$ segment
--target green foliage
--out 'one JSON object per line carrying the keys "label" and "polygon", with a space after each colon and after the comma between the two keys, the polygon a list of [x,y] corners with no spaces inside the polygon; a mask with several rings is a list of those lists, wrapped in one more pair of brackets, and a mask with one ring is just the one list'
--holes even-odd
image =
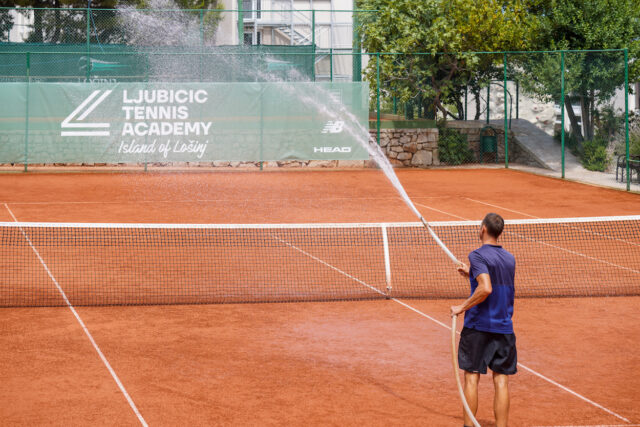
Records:
{"label": "green foliage", "polygon": [[466,135],[461,134],[458,130],[445,127],[442,123],[438,127],[439,131],[438,148],[440,162],[449,165],[459,165],[473,161],[474,157],[474,153],[469,147]]}
{"label": "green foliage", "polygon": [[587,169],[593,171],[605,171],[610,161],[606,148],[607,148],[607,140],[599,136],[591,140],[584,141],[582,147],[581,164]]}
{"label": "green foliage", "polygon": [[640,133],[634,133],[630,134],[630,155],[639,156],[640,156]]}
{"label": "green foliage", "polygon": [[[33,29],[25,42],[32,43],[62,43],[73,44],[86,43],[87,31],[87,16],[86,9],[89,4],[88,0],[18,0],[12,5],[27,8],[40,8],[33,13]],[[154,4],[158,7],[169,9],[189,9],[194,21],[200,19],[200,10],[209,10],[223,8],[222,0],[90,0],[91,16],[90,35],[92,43],[100,42],[106,44],[127,44],[127,38],[114,8],[127,6],[139,9],[148,8]],[[203,15],[203,26],[205,39],[212,38],[222,17],[220,13],[211,11]],[[0,10],[0,42],[14,24],[8,12]],[[26,10],[21,13],[32,13]]]}
{"label": "green foliage", "polygon": [[[536,11],[540,19],[535,41],[536,48],[542,50],[565,50],[630,49],[629,75],[630,81],[636,80],[640,72],[640,61],[635,60],[640,52],[640,10],[637,0],[601,0],[595,1],[573,0],[543,0]],[[567,107],[574,103],[580,105],[585,131],[584,136],[578,118],[568,115],[572,130],[580,139],[592,139],[595,135],[595,129],[598,112],[602,105],[606,105],[614,95],[616,90],[623,87],[625,67],[623,51],[613,52],[569,52],[565,54],[565,98]],[[557,103],[561,100],[560,54],[541,55],[533,54],[518,56],[518,68],[521,72],[519,77],[524,91],[544,101],[553,101]]]}
{"label": "green foliage", "polygon": [[612,138],[623,130],[625,122],[625,118],[624,113],[617,114],[613,106],[607,105],[594,112],[594,123],[596,130],[596,135],[599,135],[605,138]]}
{"label": "green foliage", "polygon": [[[640,133],[636,131],[637,132],[630,132],[629,137],[629,152],[630,156],[640,156]],[[624,139],[621,139],[616,146],[614,152],[615,155],[626,155],[626,144]]]}
{"label": "green foliage", "polygon": [[[396,96],[403,102],[422,99],[428,109],[435,106],[442,115],[462,118],[464,108],[461,102],[465,86],[478,87],[502,75],[502,55],[484,55],[468,53],[474,51],[520,50],[530,48],[538,18],[528,12],[529,6],[538,2],[533,0],[489,0],[477,2],[462,0],[439,1],[435,0],[362,0],[356,5],[362,9],[375,9],[380,12],[360,14],[358,18],[361,23],[359,30],[362,36],[364,49],[369,52],[427,52],[427,55],[380,55],[380,64],[383,96]],[[365,74],[372,88],[376,88],[376,59],[370,61]]]}

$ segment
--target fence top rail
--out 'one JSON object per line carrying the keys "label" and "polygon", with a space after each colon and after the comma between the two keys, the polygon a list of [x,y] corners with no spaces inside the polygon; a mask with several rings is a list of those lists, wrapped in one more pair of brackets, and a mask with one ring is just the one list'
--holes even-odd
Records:
{"label": "fence top rail", "polygon": [[[348,56],[359,55],[369,56],[402,55],[420,55],[422,56],[476,54],[531,54],[540,53],[549,54],[572,53],[589,53],[624,52],[629,48],[613,49],[587,50],[567,50],[545,51],[506,51],[484,52],[439,52],[435,53],[423,52],[410,52],[406,53],[396,52],[337,52],[334,47],[332,55],[343,55]],[[322,49],[324,50],[313,52],[209,52],[205,51],[181,52],[128,51],[116,52],[109,52],[99,51],[91,52],[92,55],[209,55],[315,55],[328,53],[330,49]],[[24,54],[28,53],[62,55],[67,54],[72,55],[83,54],[87,54],[87,50],[81,51],[26,51],[16,52],[4,52],[0,51],[0,54]],[[6,45],[19,46],[26,44],[24,43],[0,43],[0,47],[4,44]],[[270,47],[280,47],[287,48],[290,46],[282,45],[260,45]],[[124,47],[146,47],[144,46],[122,45],[116,45]],[[228,47],[231,45],[222,45],[218,46],[207,46],[207,48],[214,47]],[[147,46],[150,48],[157,48],[157,46]],[[50,46],[55,46],[58,44],[50,44]],[[178,46],[165,46],[169,48]]]}
{"label": "fence top rail", "polygon": [[[365,12],[378,12],[381,10],[355,9],[147,9],[149,8],[139,9],[132,8],[124,10],[133,10],[143,12],[202,12],[200,11],[209,12],[283,12],[356,12],[360,13]],[[31,7],[0,7],[0,10],[8,10],[23,11],[40,10],[63,11],[121,11],[124,9],[104,8],[73,8],[69,7],[57,8]]]}
{"label": "fence top rail", "polygon": [[465,54],[514,54],[551,53],[587,53],[592,52],[596,53],[607,52],[623,52],[629,48],[616,48],[614,49],[605,49],[563,50],[550,50],[528,51],[472,51],[450,52],[383,52],[367,53],[370,55],[442,55]]}

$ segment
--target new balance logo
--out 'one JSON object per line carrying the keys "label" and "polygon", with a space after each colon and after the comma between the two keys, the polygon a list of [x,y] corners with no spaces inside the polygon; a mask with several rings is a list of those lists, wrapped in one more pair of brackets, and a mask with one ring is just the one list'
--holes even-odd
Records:
{"label": "new balance logo", "polygon": [[109,123],[96,123],[82,122],[86,117],[101,103],[111,94],[112,90],[106,90],[100,96],[101,90],[96,90],[87,98],[68,116],[61,122],[61,129],[83,129],[74,131],[64,130],[61,131],[61,136],[110,136],[109,130],[87,130],[90,129],[103,129],[111,127]]}
{"label": "new balance logo", "polygon": [[344,125],[344,121],[328,121],[325,125],[321,133],[325,134],[327,133],[331,133],[333,134],[342,132]]}

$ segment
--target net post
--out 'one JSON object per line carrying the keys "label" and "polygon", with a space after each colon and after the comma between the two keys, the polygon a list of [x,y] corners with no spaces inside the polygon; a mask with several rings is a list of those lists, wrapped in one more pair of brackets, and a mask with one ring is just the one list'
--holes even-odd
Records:
{"label": "net post", "polygon": [[377,111],[376,124],[377,144],[380,145],[381,122],[380,105],[380,53],[376,53],[376,109]]}
{"label": "net post", "polygon": [[561,109],[561,177],[565,179],[565,122],[564,124],[565,110],[565,52],[561,50],[561,100],[560,102],[561,106],[560,111]]}
{"label": "net post", "polygon": [[508,117],[507,94],[507,54],[508,53],[504,52],[503,57],[503,83],[504,105],[504,134],[505,156],[505,168],[509,168],[508,145]]}
{"label": "net post", "polygon": [[391,298],[392,287],[391,280],[391,275],[390,260],[388,239],[387,230],[387,226],[384,224],[382,224],[381,227],[383,242],[384,259],[385,267],[386,294],[387,299]]}
{"label": "net post", "polygon": [[25,121],[25,138],[24,153],[25,157],[24,162],[24,172],[28,172],[28,156],[29,134],[29,110],[30,88],[30,52],[26,52],[26,84]]}
{"label": "net post", "polygon": [[242,0],[238,0],[237,3],[237,8],[238,20],[237,24],[238,38],[238,45],[241,46],[244,44],[244,24],[243,9]]}
{"label": "net post", "polygon": [[627,180],[626,183],[626,190],[630,191],[630,150],[629,127],[629,107],[628,103],[629,85],[629,76],[628,53],[628,48],[624,48],[625,74],[625,148]]}

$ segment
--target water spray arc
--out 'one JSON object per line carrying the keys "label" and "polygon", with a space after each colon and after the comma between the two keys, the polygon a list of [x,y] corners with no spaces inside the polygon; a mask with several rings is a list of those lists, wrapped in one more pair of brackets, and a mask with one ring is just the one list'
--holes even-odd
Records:
{"label": "water spray arc", "polygon": [[[417,209],[401,184],[388,159],[377,142],[371,138],[368,128],[360,122],[356,116],[341,101],[330,105],[323,104],[319,99],[330,99],[325,88],[319,85],[314,87],[315,94],[309,94],[296,90],[296,82],[309,81],[308,77],[303,75],[294,69],[289,70],[286,82],[281,75],[274,75],[256,69],[251,71],[256,81],[286,83],[284,90],[296,96],[316,114],[332,120],[339,120],[344,122],[344,130],[366,150],[399,194],[405,203],[420,221],[434,240],[455,265],[461,264],[455,256],[438,236],[426,220]],[[158,28],[158,18],[149,18],[132,9],[122,9],[120,16],[125,20],[125,28],[131,32],[132,40],[145,40],[149,44],[149,37],[168,37],[166,32],[145,31],[145,21],[152,28]],[[196,48],[199,38],[199,33],[193,37],[189,37],[190,29],[200,28],[192,22],[186,14],[177,22],[182,30],[175,34],[183,42],[192,42]],[[458,373],[457,358],[455,347],[455,320],[454,316],[453,341],[453,361],[458,388],[465,410],[473,421],[475,427],[480,427],[470,411],[463,394]],[[170,0],[152,0],[151,3],[166,8]],[[155,67],[167,67],[161,60],[151,65]],[[221,59],[232,66],[233,62],[222,54]],[[172,15],[172,25],[176,16]],[[158,76],[163,73],[153,73]],[[326,96],[315,96],[321,94]]]}

